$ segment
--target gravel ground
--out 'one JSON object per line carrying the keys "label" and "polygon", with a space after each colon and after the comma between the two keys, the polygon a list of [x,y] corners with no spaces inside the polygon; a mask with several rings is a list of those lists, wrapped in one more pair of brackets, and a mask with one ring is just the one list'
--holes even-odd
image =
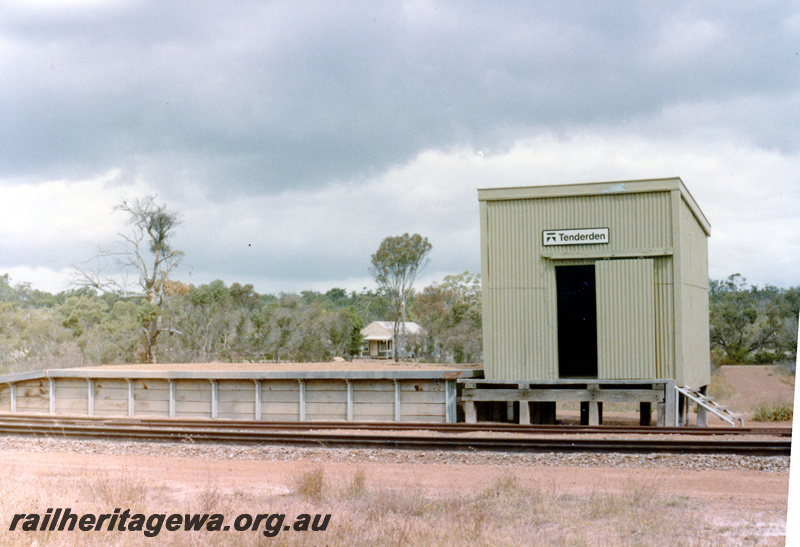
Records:
{"label": "gravel ground", "polygon": [[550,453],[507,453],[487,451],[428,451],[385,449],[315,448],[278,445],[242,446],[208,443],[157,443],[103,440],[79,440],[25,437],[0,437],[0,451],[57,452],[80,454],[130,456],[150,456],[162,458],[188,458],[218,460],[259,460],[345,463],[440,464],[518,466],[553,466],[639,468],[660,468],[703,471],[708,470],[744,470],[789,473],[790,457],[779,456],[698,455],[694,454]]}

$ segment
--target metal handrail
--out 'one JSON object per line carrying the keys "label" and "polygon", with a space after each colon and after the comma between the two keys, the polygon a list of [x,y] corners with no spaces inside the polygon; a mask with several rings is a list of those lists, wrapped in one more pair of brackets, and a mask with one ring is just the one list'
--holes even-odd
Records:
{"label": "metal handrail", "polygon": [[[711,412],[732,426],[736,426],[735,420],[738,419],[742,428],[744,425],[744,419],[740,416],[736,416],[726,410],[721,411],[716,408],[716,403],[687,386],[681,387],[676,385],[675,388],[678,393],[682,394],[700,406]],[[680,405],[675,404],[675,423],[678,424],[679,420],[679,409]],[[731,417],[724,416],[722,412],[727,412]]]}

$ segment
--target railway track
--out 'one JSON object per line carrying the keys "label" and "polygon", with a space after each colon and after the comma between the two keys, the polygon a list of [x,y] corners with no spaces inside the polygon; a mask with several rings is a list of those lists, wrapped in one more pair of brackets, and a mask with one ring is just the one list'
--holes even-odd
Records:
{"label": "railway track", "polygon": [[[274,444],[358,448],[385,448],[431,450],[481,450],[527,452],[609,452],[642,453],[721,454],[790,456],[791,428],[668,428],[621,426],[523,426],[511,424],[453,424],[318,422],[290,422],[278,423],[232,420],[145,418],[122,418],[17,414],[0,414],[0,435],[33,435],[57,438],[133,440],[151,442],[198,442],[242,444]],[[518,433],[514,436],[471,435],[475,433]]]}
{"label": "railway track", "polygon": [[185,428],[189,430],[208,428],[229,428],[262,431],[323,431],[327,430],[378,431],[427,431],[445,433],[469,433],[474,432],[540,434],[626,434],[649,435],[734,436],[753,435],[777,437],[791,437],[792,427],[733,428],[729,427],[668,427],[618,426],[614,425],[598,426],[564,425],[521,425],[509,423],[485,422],[475,424],[457,423],[377,422],[310,421],[300,422],[266,422],[262,421],[191,418],[139,417],[112,417],[52,415],[13,413],[0,413],[0,426],[5,423],[58,424],[79,424],[110,427],[125,426]]}

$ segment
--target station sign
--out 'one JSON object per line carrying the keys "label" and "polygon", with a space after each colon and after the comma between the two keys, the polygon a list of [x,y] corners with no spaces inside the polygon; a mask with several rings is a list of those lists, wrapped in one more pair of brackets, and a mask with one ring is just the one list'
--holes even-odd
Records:
{"label": "station sign", "polygon": [[548,230],[543,231],[543,246],[576,245],[609,244],[609,228],[588,228],[586,229]]}

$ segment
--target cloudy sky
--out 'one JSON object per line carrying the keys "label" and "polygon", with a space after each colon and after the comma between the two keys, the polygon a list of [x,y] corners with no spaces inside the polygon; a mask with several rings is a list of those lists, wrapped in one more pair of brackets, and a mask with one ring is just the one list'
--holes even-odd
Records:
{"label": "cloudy sky", "polygon": [[572,2],[300,1],[172,2],[136,0],[6,0],[0,8],[0,273],[50,292],[67,289],[72,266],[115,244],[126,218],[113,207],[122,200],[153,194],[183,217],[174,242],[186,255],[176,278],[198,285],[215,279],[252,284],[261,293],[375,287],[368,273],[370,257],[384,237],[408,232],[426,235],[434,246],[422,284],[465,270],[480,271],[477,188],[681,176],[712,224],[710,276],[719,279],[739,271],[753,284],[800,285],[800,5],[796,2]]}

